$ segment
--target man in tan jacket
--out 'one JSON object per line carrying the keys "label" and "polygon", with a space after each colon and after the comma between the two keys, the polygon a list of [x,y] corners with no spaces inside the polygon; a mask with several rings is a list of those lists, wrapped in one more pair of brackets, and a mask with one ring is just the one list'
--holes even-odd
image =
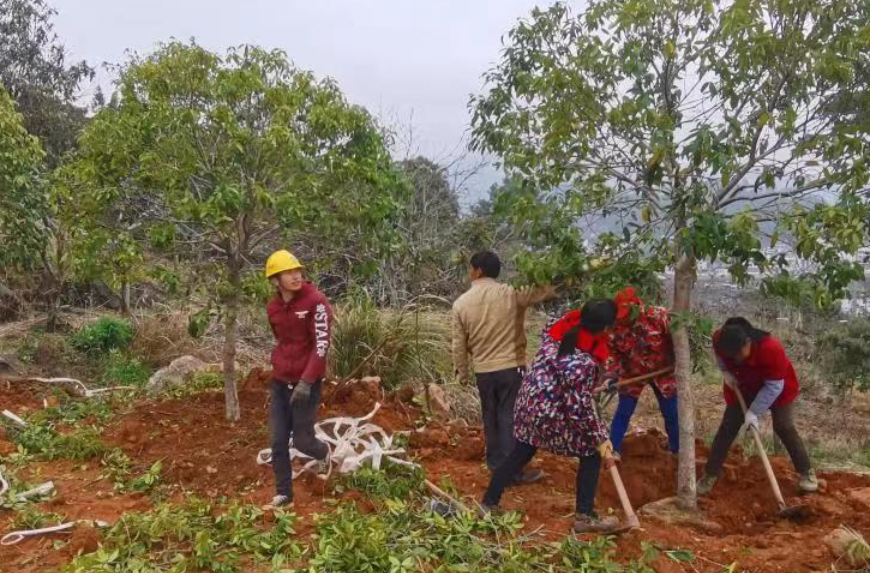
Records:
{"label": "man in tan jacket", "polygon": [[[526,347],[525,314],[528,307],[556,296],[553,286],[517,289],[497,281],[501,268],[501,262],[495,253],[484,251],[475,254],[471,259],[470,277],[472,281],[471,288],[456,300],[453,306],[453,356],[457,377],[464,383],[470,381],[469,365],[471,357],[480,396],[486,446],[486,463],[492,472],[514,448],[513,423],[513,410],[526,367]],[[531,483],[545,477],[541,470],[523,471],[515,480],[515,484]]]}

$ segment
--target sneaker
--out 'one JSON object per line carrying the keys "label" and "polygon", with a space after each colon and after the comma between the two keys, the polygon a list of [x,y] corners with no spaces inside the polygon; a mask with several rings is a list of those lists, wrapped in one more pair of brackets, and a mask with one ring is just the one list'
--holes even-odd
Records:
{"label": "sneaker", "polygon": [[706,495],[710,493],[715,485],[718,479],[716,476],[704,475],[698,483],[697,486],[697,495]]}
{"label": "sneaker", "polygon": [[293,500],[290,496],[279,494],[274,496],[270,503],[265,505],[262,509],[267,510],[272,510],[280,508],[285,509],[292,508],[294,504]]}
{"label": "sneaker", "polygon": [[618,518],[611,516],[601,518],[594,514],[589,515],[585,514],[575,514],[575,521],[573,527],[573,532],[578,534],[587,533],[608,533],[616,531],[622,526]]}
{"label": "sneaker", "polygon": [[523,471],[510,482],[509,487],[528,485],[540,481],[545,478],[545,473],[539,469],[533,469],[531,470]]}
{"label": "sneaker", "polygon": [[490,515],[500,515],[502,512],[501,508],[497,505],[491,505],[483,503],[479,506],[478,513],[481,518],[484,518]]}
{"label": "sneaker", "polygon": [[798,490],[802,493],[814,493],[818,491],[819,487],[819,483],[814,470],[810,469],[807,473],[802,475],[798,484]]}

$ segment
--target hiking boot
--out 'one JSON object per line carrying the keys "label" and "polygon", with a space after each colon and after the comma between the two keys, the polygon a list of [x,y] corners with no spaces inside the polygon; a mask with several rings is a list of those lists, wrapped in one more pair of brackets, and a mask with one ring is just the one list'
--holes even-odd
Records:
{"label": "hiking boot", "polygon": [[540,481],[545,478],[545,473],[539,469],[533,469],[531,470],[523,471],[512,480],[507,486],[511,487],[527,485]]}
{"label": "hiking boot", "polygon": [[609,533],[620,529],[621,524],[618,518],[611,516],[601,518],[594,514],[575,514],[575,521],[573,527],[573,532],[578,534],[589,533]]}
{"label": "hiking boot", "polygon": [[274,496],[269,504],[264,505],[262,509],[267,511],[277,509],[288,509],[293,507],[294,503],[292,497],[285,495],[279,494]]}
{"label": "hiking boot", "polygon": [[697,485],[697,495],[706,495],[710,493],[715,485],[719,477],[708,475],[704,475],[699,481]]}
{"label": "hiking boot", "polygon": [[819,487],[819,483],[814,470],[810,469],[807,473],[802,475],[798,484],[798,490],[802,493],[814,493],[818,491]]}

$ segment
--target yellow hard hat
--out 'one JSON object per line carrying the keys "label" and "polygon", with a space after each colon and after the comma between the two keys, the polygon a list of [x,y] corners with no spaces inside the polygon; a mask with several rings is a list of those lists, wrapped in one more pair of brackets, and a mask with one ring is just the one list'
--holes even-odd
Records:
{"label": "yellow hard hat", "polygon": [[269,278],[281,272],[305,268],[293,254],[286,250],[279,250],[270,255],[266,263],[266,277]]}

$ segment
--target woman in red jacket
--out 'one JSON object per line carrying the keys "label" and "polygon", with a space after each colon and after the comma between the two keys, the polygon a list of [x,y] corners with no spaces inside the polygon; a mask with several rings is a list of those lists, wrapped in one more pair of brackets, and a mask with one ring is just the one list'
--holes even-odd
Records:
{"label": "woman in red jacket", "polygon": [[[753,327],[744,317],[734,317],[727,320],[721,329],[715,332],[713,338],[714,350],[725,379],[724,396],[727,405],[720,426],[714,439],[705,469],[705,474],[698,484],[698,494],[709,493],[717,480],[732,443],[742,428],[759,427],[759,420],[769,409],[772,415],[774,431],[788,451],[795,469],[800,475],[799,490],[806,493],[818,491],[818,483],[803,442],[795,427],[794,420],[795,401],[799,393],[799,384],[795,370],[781,343],[767,332]],[[749,407],[745,415],[735,393],[740,391]]]}
{"label": "woman in red jacket", "polygon": [[277,342],[271,356],[273,378],[270,383],[271,400],[270,419],[272,458],[277,494],[272,500],[271,507],[288,507],[293,503],[291,464],[289,442],[292,434],[294,449],[322,462],[321,469],[325,471],[328,467],[328,447],[315,437],[314,425],[320,400],[322,378],[325,373],[331,333],[332,309],[326,297],[311,283],[304,280],[302,264],[289,251],[281,250],[271,255],[266,264],[266,276],[276,288],[276,295],[266,306],[271,327]]}

